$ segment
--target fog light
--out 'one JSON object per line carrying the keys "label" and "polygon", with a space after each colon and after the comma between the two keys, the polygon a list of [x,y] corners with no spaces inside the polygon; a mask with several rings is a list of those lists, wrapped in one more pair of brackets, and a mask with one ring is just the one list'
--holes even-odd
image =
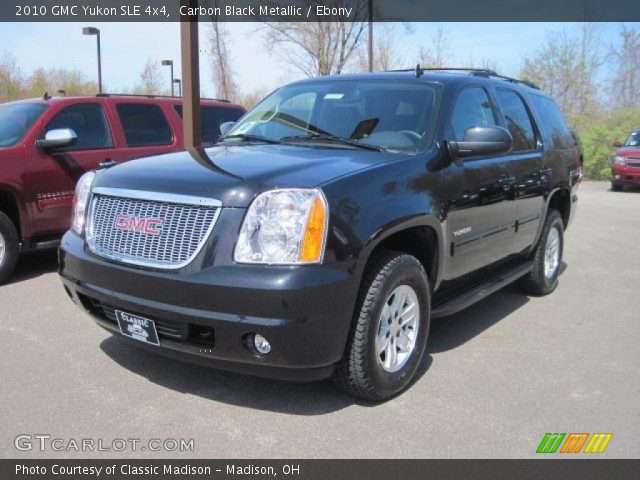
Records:
{"label": "fog light", "polygon": [[268,342],[266,338],[259,334],[253,334],[253,345],[257,352],[264,355],[268,354],[271,350],[271,346],[269,342]]}

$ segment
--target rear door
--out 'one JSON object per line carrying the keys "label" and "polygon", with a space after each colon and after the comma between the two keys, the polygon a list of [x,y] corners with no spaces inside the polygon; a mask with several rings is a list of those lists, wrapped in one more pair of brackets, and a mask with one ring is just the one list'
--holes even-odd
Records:
{"label": "rear door", "polygon": [[146,101],[126,100],[116,100],[111,103],[113,115],[117,122],[117,141],[118,147],[114,152],[114,161],[121,162],[143,157],[172,152],[180,148],[180,140],[173,130],[165,111],[160,105]]}
{"label": "rear door", "polygon": [[531,246],[534,241],[542,218],[544,203],[544,194],[548,181],[549,176],[543,167],[543,148],[539,133],[533,117],[522,96],[513,89],[500,87],[495,89],[495,95],[501,114],[501,120],[512,135],[513,141],[513,149],[510,155],[504,157],[506,172],[510,183],[511,195],[515,196],[516,213],[515,234],[511,253],[523,252]]}
{"label": "rear door", "polygon": [[[446,209],[448,248],[451,257],[445,279],[451,280],[493,263],[507,256],[513,249],[515,217],[515,205],[509,177],[505,168],[505,156],[495,157],[472,157],[456,161],[442,171],[443,191],[447,198]],[[449,120],[447,140],[462,140],[467,129],[475,126],[492,125],[500,125],[499,114],[491,98],[489,91],[482,85],[470,85],[463,88],[458,94],[453,106]]]}

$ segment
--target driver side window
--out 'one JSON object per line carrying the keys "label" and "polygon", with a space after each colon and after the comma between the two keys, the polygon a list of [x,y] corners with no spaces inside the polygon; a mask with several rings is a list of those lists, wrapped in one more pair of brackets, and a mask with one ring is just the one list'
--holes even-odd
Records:
{"label": "driver side window", "polygon": [[475,86],[463,89],[458,96],[452,114],[451,125],[451,129],[453,136],[453,140],[462,141],[466,130],[472,127],[477,126],[498,125],[492,104],[486,92],[482,87]]}
{"label": "driver side window", "polygon": [[113,146],[106,118],[100,105],[87,103],[88,104],[76,104],[65,108],[55,115],[45,128],[45,132],[57,129],[71,129],[77,134],[77,142],[71,147],[64,149],[66,151],[85,150],[109,148]]}

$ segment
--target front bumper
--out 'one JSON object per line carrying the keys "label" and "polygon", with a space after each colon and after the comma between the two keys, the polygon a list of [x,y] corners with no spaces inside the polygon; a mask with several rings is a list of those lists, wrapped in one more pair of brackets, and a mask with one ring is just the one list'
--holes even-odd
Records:
{"label": "front bumper", "polygon": [[625,165],[621,165],[617,166],[612,166],[612,184],[617,185],[636,185],[640,184],[640,168],[633,167],[629,167]]}
{"label": "front bumper", "polygon": [[[158,327],[161,346],[157,347],[123,337],[138,345],[168,356],[217,368],[273,378],[293,380],[316,380],[330,376],[336,363],[343,355],[359,284],[348,271],[326,266],[278,267],[273,266],[229,265],[214,266],[193,272],[160,272],[130,267],[110,262],[86,251],[83,240],[69,232],[62,239],[59,252],[59,272],[67,293],[76,304],[92,315],[100,326],[119,335],[119,327],[113,317],[114,308],[153,319]],[[269,355],[261,356],[247,347],[246,337],[252,333],[258,333],[268,339],[272,347]],[[205,341],[192,334],[201,327],[212,329],[214,336]]]}

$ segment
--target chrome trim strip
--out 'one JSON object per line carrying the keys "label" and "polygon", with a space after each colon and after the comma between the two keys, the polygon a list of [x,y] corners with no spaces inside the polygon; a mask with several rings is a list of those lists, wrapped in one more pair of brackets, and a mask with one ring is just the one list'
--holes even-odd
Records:
{"label": "chrome trim strip", "polygon": [[211,198],[177,194],[126,189],[103,187],[96,187],[92,189],[92,193],[105,196],[109,196],[128,199],[144,200],[168,203],[173,203],[199,206],[222,207],[222,202],[216,199]]}
{"label": "chrome trim strip", "polygon": [[[216,199],[173,194],[113,188],[95,187],[91,192],[89,199],[89,210],[87,216],[85,235],[86,244],[91,252],[103,258],[124,264],[169,271],[183,268],[189,265],[201,252],[211,235],[222,210],[222,202]],[[216,207],[216,211],[209,227],[193,253],[188,259],[181,263],[168,265],[148,260],[135,260],[110,251],[102,250],[92,242],[93,232],[93,223],[94,195],[110,196],[127,199],[146,200],[167,203],[174,203],[210,207]],[[133,196],[123,196],[128,194]]]}

